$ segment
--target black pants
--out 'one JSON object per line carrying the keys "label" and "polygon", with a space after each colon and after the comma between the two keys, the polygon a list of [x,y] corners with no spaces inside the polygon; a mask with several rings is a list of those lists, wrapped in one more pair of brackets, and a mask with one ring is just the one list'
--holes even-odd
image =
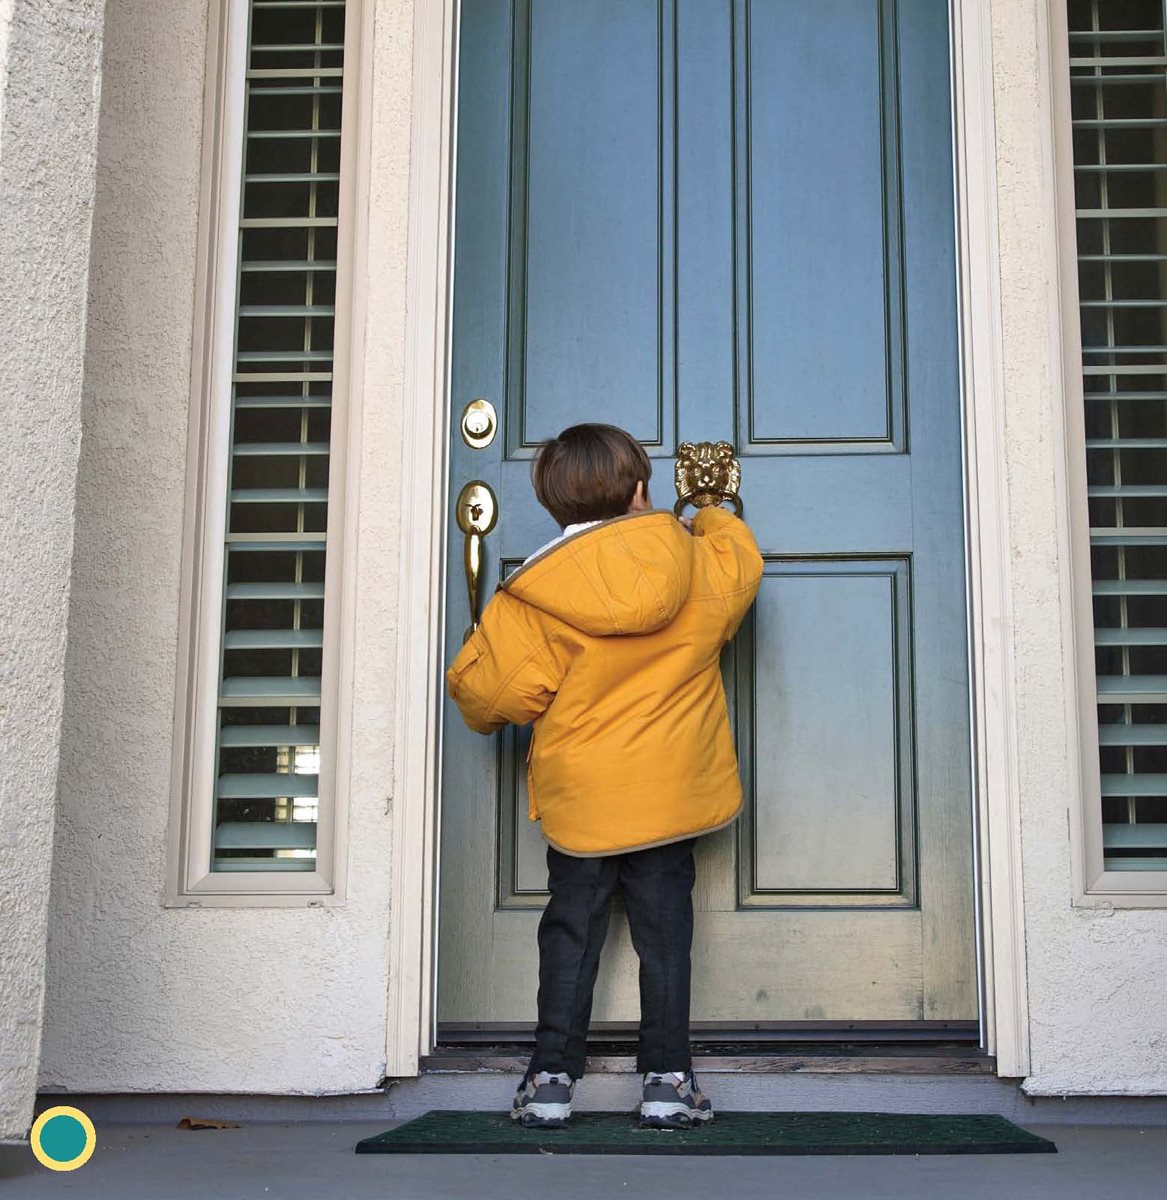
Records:
{"label": "black pants", "polygon": [[527,1072],[566,1071],[574,1080],[583,1076],[587,1034],[600,955],[607,934],[613,894],[618,885],[624,894],[633,945],[638,955],[641,1014],[637,1071],[688,1071],[692,1065],[689,1044],[690,960],[693,927],[694,839],[608,857],[580,858],[547,849],[550,899],[538,929],[540,959],[536,1048]]}

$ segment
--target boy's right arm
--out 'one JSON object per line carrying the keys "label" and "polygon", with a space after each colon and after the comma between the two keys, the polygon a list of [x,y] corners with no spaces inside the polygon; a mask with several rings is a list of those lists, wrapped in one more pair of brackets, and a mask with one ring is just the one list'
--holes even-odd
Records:
{"label": "boy's right arm", "polygon": [[693,520],[690,532],[699,540],[699,552],[705,554],[713,589],[723,602],[726,619],[725,641],[729,640],[736,632],[756,595],[763,571],[763,561],[752,533],[744,521],[718,506],[699,509]]}
{"label": "boy's right arm", "polygon": [[447,686],[467,725],[478,733],[492,733],[509,723],[525,724],[543,713],[554,698],[559,685],[559,673],[548,644],[529,606],[502,591],[487,604],[478,628],[465,643],[447,672]]}

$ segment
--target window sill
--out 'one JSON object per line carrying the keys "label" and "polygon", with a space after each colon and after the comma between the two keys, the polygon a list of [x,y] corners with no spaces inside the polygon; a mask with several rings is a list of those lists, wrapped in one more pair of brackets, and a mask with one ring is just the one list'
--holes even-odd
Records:
{"label": "window sill", "polygon": [[181,909],[214,908],[287,908],[302,907],[329,908],[343,905],[346,898],[323,876],[315,872],[298,875],[296,888],[277,888],[278,876],[264,872],[242,873],[208,873],[185,890],[168,889],[163,907]]}
{"label": "window sill", "polygon": [[1085,889],[1077,894],[1074,901],[1074,908],[1101,910],[1134,909],[1167,909],[1167,871],[1101,871]]}

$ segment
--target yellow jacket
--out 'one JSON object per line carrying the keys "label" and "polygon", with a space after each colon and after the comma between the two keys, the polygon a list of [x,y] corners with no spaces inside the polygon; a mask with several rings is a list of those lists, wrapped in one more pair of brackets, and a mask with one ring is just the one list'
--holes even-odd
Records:
{"label": "yellow jacket", "polygon": [[719,665],[720,650],[738,628],[758,589],[763,564],[749,527],[722,508],[699,510],[690,534],[670,512],[646,511],[607,521],[558,542],[509,576],[486,607],[479,627],[462,648],[447,673],[448,687],[469,728],[488,734],[509,723],[535,722],[528,774],[531,820],[540,820],[547,840],[565,853],[587,856],[641,849],[715,830],[733,821],[741,807],[741,785]]}

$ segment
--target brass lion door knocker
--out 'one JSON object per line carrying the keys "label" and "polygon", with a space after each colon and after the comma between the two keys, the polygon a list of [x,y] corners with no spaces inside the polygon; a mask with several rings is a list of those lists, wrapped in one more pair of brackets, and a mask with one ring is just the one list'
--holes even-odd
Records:
{"label": "brass lion door knocker", "polygon": [[675,486],[678,498],[674,507],[675,515],[680,516],[685,506],[690,504],[699,509],[717,505],[727,500],[732,502],[737,516],[742,516],[743,506],[739,493],[741,478],[741,469],[731,444],[727,441],[694,443],[686,441],[679,446],[674,475]]}

